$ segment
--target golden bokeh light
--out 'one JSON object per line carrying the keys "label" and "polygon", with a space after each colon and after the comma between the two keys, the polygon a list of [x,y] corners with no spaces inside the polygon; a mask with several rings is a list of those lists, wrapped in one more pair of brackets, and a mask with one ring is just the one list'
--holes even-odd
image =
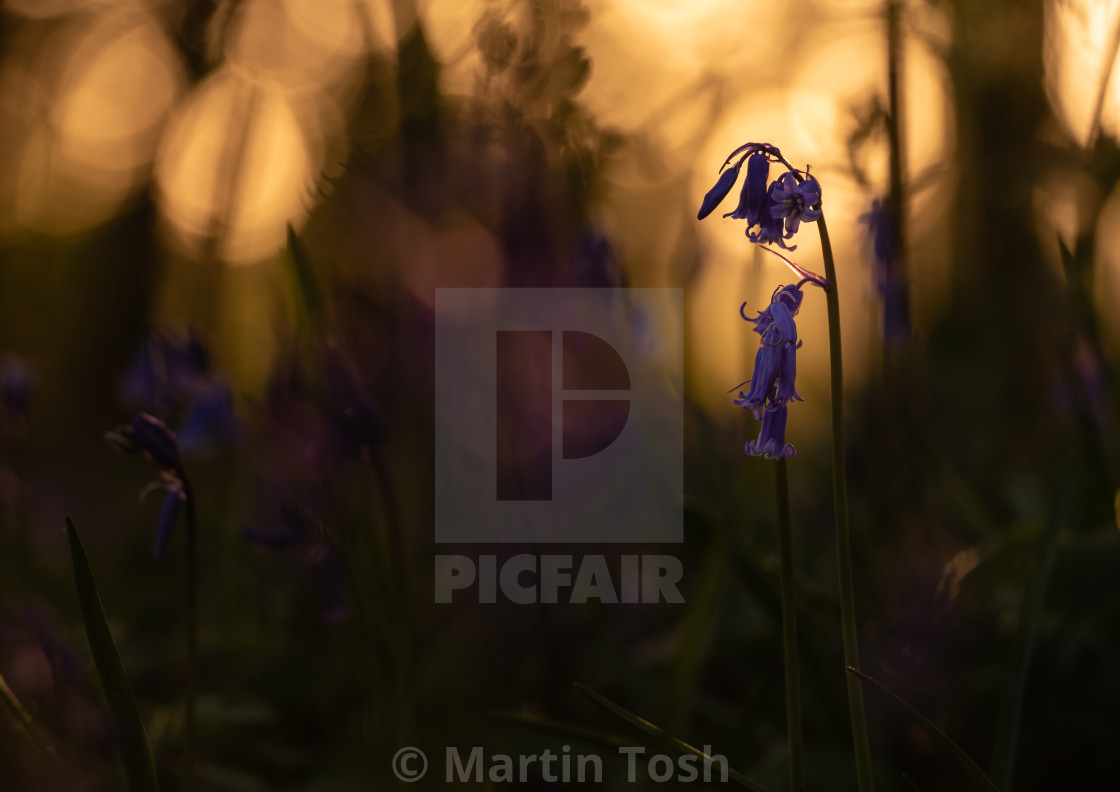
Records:
{"label": "golden bokeh light", "polygon": [[246,70],[253,80],[273,80],[291,93],[334,92],[353,82],[366,49],[362,23],[353,3],[346,0],[320,0],[314,3],[267,0],[249,0],[238,7],[225,39],[225,53],[229,67]]}
{"label": "golden bokeh light", "polygon": [[1104,92],[1099,121],[1103,132],[1115,136],[1120,132],[1120,63],[1115,62],[1115,52],[1109,50],[1116,26],[1120,23],[1120,3],[1095,0],[1048,1],[1045,5],[1045,21],[1044,58],[1046,91],[1056,115],[1069,136],[1079,144],[1088,144],[1093,133],[1091,129],[1102,88],[1102,81],[1108,74],[1108,85]]}
{"label": "golden bokeh light", "polygon": [[14,14],[31,19],[50,19],[79,11],[96,4],[98,0],[5,0],[4,9]]}
{"label": "golden bokeh light", "polygon": [[3,182],[16,188],[0,194],[1,230],[10,230],[16,225],[42,232],[71,233],[99,224],[116,214],[126,200],[144,185],[154,152],[168,114],[183,86],[180,65],[164,33],[147,14],[109,14],[81,26],[65,26],[47,38],[27,43],[21,54],[26,53],[27,62],[18,57],[5,64],[0,82],[4,85],[5,145],[0,156],[0,172],[15,176]]}
{"label": "golden bokeh light", "polygon": [[314,131],[296,111],[285,92],[269,84],[258,84],[244,80],[225,68],[201,84],[181,106],[167,134],[159,156],[156,177],[159,188],[162,212],[176,238],[191,255],[200,255],[211,245],[210,254],[234,263],[250,263],[272,254],[284,244],[286,223],[297,223],[305,216],[322,154]]}

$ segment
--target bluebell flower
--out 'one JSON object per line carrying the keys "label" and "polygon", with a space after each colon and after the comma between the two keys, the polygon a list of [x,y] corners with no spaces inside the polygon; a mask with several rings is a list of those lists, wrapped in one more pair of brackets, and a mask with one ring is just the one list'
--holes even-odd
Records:
{"label": "bluebell flower", "polygon": [[778,286],[771,297],[771,305],[759,313],[756,318],[746,320],[755,324],[754,331],[764,336],[775,321],[772,309],[773,304],[782,304],[788,311],[789,315],[788,320],[783,313],[781,320],[785,330],[793,340],[796,340],[796,327],[792,325],[792,318],[798,313],[804,297],[804,293],[799,285]]}
{"label": "bluebell flower", "polygon": [[723,171],[716,183],[705,196],[698,214],[698,219],[702,219],[709,215],[723,200],[730,191],[738,177],[743,161],[741,158],[734,166]]}
{"label": "bluebell flower", "polygon": [[[234,417],[232,397],[228,384],[212,370],[210,353],[196,331],[189,327],[185,334],[168,331],[150,334],[144,341],[122,384],[122,396],[133,406],[146,412],[177,417],[171,422],[178,427],[182,448],[189,450],[207,450],[216,443],[232,440],[237,433],[237,423]],[[177,419],[185,414],[182,423]]]}
{"label": "bluebell flower", "polygon": [[747,174],[741,191],[739,204],[733,212],[723,215],[735,219],[746,219],[749,227],[757,225],[766,212],[767,208],[769,161],[766,155],[760,152],[756,152],[747,159]]}
{"label": "bluebell flower", "polygon": [[184,467],[177,437],[162,420],[145,413],[139,413],[129,425],[119,427],[115,430],[106,434],[106,440],[115,448],[129,454],[140,454],[156,462],[163,470],[180,478],[183,476]]}
{"label": "bluebell flower", "polygon": [[787,404],[803,400],[795,390],[796,368],[796,350],[801,346],[794,319],[803,300],[803,293],[799,284],[777,288],[772,296],[770,305],[753,320],[754,328],[762,337],[749,387],[746,392],[740,391],[738,398],[733,398],[734,403],[752,411],[755,417],[763,422],[759,440],[747,445],[747,453],[775,458],[794,455],[793,447],[784,443]]}
{"label": "bluebell flower", "polygon": [[775,213],[775,209],[779,207],[777,195],[781,189],[780,180],[775,180],[768,189],[766,202],[770,210],[763,212],[759,220],[759,231],[752,231],[750,225],[745,232],[751,242],[762,244],[776,243],[785,250],[795,250],[797,246],[787,246],[783,239],[791,235],[783,234],[783,216]]}
{"label": "bluebell flower", "polygon": [[763,339],[756,356],[755,366],[748,391],[732,401],[747,409],[751,409],[757,419],[762,418],[763,410],[776,406],[783,406],[792,400],[799,401],[803,400],[795,390],[796,364],[796,351],[800,346],[800,342],[788,339],[776,326],[772,326]]}
{"label": "bluebell flower", "polygon": [[770,214],[774,219],[785,219],[785,235],[787,239],[797,232],[800,222],[814,222],[821,216],[821,210],[812,208],[821,202],[821,191],[819,183],[813,176],[807,176],[800,183],[792,172],[788,172],[775,182],[778,188],[770,193]]}
{"label": "bluebell flower", "polygon": [[759,456],[770,459],[778,459],[792,457],[797,453],[793,445],[785,441],[785,431],[787,420],[787,407],[783,405],[765,410],[762,416],[760,431],[757,439],[746,444],[745,453],[752,456]]}

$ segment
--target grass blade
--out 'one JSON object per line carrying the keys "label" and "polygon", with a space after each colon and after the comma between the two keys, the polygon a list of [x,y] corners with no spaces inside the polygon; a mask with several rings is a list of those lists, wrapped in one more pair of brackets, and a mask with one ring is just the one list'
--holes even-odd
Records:
{"label": "grass blade", "polygon": [[315,319],[321,314],[324,302],[314,272],[314,268],[309,253],[292,226],[287,224],[287,255],[283,258],[289,267],[295,293],[299,296],[303,313],[308,319]]}
{"label": "grass blade", "polygon": [[84,548],[77,530],[71,519],[66,517],[66,526],[77,593],[88,642],[114,722],[123,762],[132,792],[158,792],[159,788],[143,721],[124,667],[108,626]]}
{"label": "grass blade", "polygon": [[[707,761],[712,760],[709,755],[668,734],[658,727],[617,704],[588,687],[579,683],[573,683],[575,687],[598,705],[646,735],[661,743]],[[754,792],[769,792],[766,788],[728,766],[728,779]]]}
{"label": "grass blade", "polygon": [[882,694],[902,709],[919,726],[945,749],[964,772],[975,781],[978,786],[991,792],[999,792],[999,788],[968,755],[965,751],[935,725],[904,700],[884,685],[861,671],[850,666],[846,669],[849,674],[856,677]]}

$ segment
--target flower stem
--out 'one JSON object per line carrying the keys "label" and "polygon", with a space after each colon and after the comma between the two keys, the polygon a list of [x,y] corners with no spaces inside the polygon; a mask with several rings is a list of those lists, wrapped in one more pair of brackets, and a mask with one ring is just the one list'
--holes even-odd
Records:
{"label": "flower stem", "polygon": [[887,223],[890,230],[890,242],[883,266],[883,318],[884,368],[889,374],[894,353],[899,341],[910,336],[910,300],[907,283],[906,234],[906,201],[903,103],[903,25],[901,0],[886,0],[888,70],[888,101],[887,130],[889,157],[889,196],[887,202]]}
{"label": "flower stem", "polygon": [[186,594],[187,619],[186,702],[183,749],[184,753],[184,780],[183,789],[187,792],[194,792],[194,750],[196,726],[198,653],[197,574],[196,513],[194,493],[190,481],[183,472],[183,484],[186,503],[187,543],[187,571]]}
{"label": "flower stem", "polygon": [[[820,236],[826,278],[834,286],[825,292],[829,332],[831,385],[832,462],[839,591],[845,665],[860,671],[858,640],[848,507],[843,420],[843,384],[840,315],[835,262],[823,213],[816,223]],[[862,690],[858,677],[853,674],[847,674],[848,695],[859,792],[870,792],[873,788],[872,767]]]}
{"label": "flower stem", "polygon": [[775,462],[775,493],[778,521],[782,623],[785,681],[790,788],[791,792],[801,792],[803,785],[802,715],[801,710],[794,577],[788,480],[786,459],[782,458]]}

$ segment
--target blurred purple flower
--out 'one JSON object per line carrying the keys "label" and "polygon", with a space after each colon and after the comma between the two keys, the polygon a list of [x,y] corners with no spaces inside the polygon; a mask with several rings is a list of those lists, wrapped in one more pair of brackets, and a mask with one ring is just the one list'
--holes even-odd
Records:
{"label": "blurred purple flower", "polygon": [[580,237],[574,257],[573,264],[564,285],[587,288],[616,288],[624,285],[623,278],[615,251],[608,237],[593,226],[588,226]]}
{"label": "blurred purple flower", "polygon": [[905,344],[911,340],[909,292],[904,273],[901,269],[903,262],[896,254],[898,231],[888,206],[877,199],[872,202],[870,210],[859,218],[860,222],[866,223],[872,240],[875,282],[883,304],[883,338],[889,344]]}
{"label": "blurred purple flower", "polygon": [[193,407],[184,422],[179,434],[181,446],[190,451],[206,449],[212,445],[215,439],[232,439],[237,433],[237,423],[233,414],[233,397],[228,385],[220,378],[212,376],[196,384]]}
{"label": "blurred purple flower", "polygon": [[14,355],[5,355],[0,361],[0,416],[3,420],[3,425],[11,429],[21,429],[26,423],[29,414],[31,394],[36,385],[37,381],[33,368],[23,359]]}
{"label": "blurred purple flower", "polygon": [[166,472],[179,478],[183,477],[184,466],[177,437],[162,420],[146,413],[141,413],[135,417],[131,423],[106,434],[106,439],[112,447],[129,454],[140,454],[154,461]]}
{"label": "blurred purple flower", "polygon": [[178,439],[162,420],[143,412],[134,418],[131,424],[106,433],[106,439],[111,447],[129,454],[139,454],[156,462],[161,468],[161,479],[145,487],[141,494],[141,498],[153,489],[163,489],[167,491],[157,524],[154,556],[161,557],[168,545],[182,505],[188,497],[187,480]]}
{"label": "blurred purple flower", "polygon": [[122,394],[126,402],[145,411],[173,416],[186,416],[181,424],[176,419],[183,448],[193,450],[207,448],[216,442],[232,440],[237,432],[237,424],[233,415],[233,401],[228,384],[212,371],[209,352],[194,328],[188,328],[185,335],[169,331],[154,333],[144,340],[122,384]]}

